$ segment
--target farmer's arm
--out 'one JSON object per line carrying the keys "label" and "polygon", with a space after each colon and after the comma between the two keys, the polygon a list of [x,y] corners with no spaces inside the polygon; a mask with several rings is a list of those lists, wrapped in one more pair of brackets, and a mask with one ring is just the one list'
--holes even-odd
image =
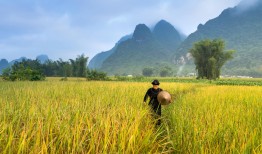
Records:
{"label": "farmer's arm", "polygon": [[148,90],[145,95],[144,98],[144,102],[146,102],[149,95],[148,96],[149,91],[150,90]]}

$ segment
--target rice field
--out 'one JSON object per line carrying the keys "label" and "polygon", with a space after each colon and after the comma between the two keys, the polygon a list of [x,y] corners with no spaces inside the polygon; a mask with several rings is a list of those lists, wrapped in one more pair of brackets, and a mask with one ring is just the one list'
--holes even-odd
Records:
{"label": "rice field", "polygon": [[62,81],[52,80],[37,82],[0,82],[0,153],[213,153],[262,153],[262,86],[226,86],[203,83],[189,83],[161,82],[160,87],[173,95],[173,104],[162,107],[162,123],[161,127],[156,127],[150,113],[149,107],[143,103],[143,98],[147,89],[151,87],[150,82],[136,82],[94,81],[76,80]]}

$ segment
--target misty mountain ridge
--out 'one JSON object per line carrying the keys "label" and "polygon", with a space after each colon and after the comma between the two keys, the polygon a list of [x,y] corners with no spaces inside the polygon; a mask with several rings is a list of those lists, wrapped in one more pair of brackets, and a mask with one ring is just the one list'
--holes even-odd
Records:
{"label": "misty mountain ridge", "polygon": [[176,48],[182,42],[184,37],[180,35],[180,33],[176,30],[175,29],[171,24],[164,20],[160,20],[155,26],[153,30],[153,33],[158,40],[162,43],[169,48]]}
{"label": "misty mountain ridge", "polygon": [[[91,63],[93,67],[93,60],[95,57],[96,63],[102,64],[101,67],[97,67],[92,69],[98,69],[106,72],[111,75],[116,74],[141,74],[143,67],[156,67],[156,65],[172,65],[172,57],[170,57],[171,53],[175,52],[175,50],[182,41],[184,37],[180,35],[180,34],[171,24],[164,20],[160,20],[151,31],[145,24],[138,24],[135,28],[132,37],[126,40],[121,42],[111,50],[97,54],[89,63],[89,68]],[[108,56],[105,60],[103,57],[107,52]]]}
{"label": "misty mountain ridge", "polygon": [[261,18],[262,14],[262,2],[260,1],[254,5],[244,9],[243,4],[240,3],[239,5],[233,8],[229,8],[224,10],[218,17],[208,21],[204,25],[200,24],[197,29],[197,31],[189,35],[178,48],[179,55],[172,55],[179,57],[184,56],[188,63],[187,66],[189,67],[193,65],[192,60],[187,59],[185,55],[186,55],[195,42],[205,39],[221,39],[225,40],[226,45],[226,49],[232,49],[237,51],[234,55],[234,58],[225,65],[222,70],[222,74],[235,75],[243,75],[258,76],[262,76],[262,41],[261,43],[262,35],[261,31],[262,29],[262,22]]}
{"label": "misty mountain ridge", "polygon": [[192,48],[194,43],[204,39],[224,39],[226,47],[225,45],[226,50],[232,49],[237,51],[235,52],[233,60],[229,61],[222,69],[222,74],[235,75],[239,75],[262,76],[262,41],[261,43],[262,35],[261,31],[262,27],[262,22],[261,18],[262,14],[262,2],[260,1],[251,5],[249,1],[242,1],[237,7],[226,9],[217,17],[208,21],[204,24],[199,24],[196,31],[184,39],[172,25],[166,21],[162,20],[157,23],[151,31],[146,25],[142,24],[137,25],[132,37],[122,42],[110,52],[104,52],[108,54],[106,58],[100,58],[98,53],[96,61],[100,62],[100,67],[94,67],[110,74],[118,73],[121,74],[125,73],[130,74],[136,73],[141,74],[143,68],[148,67],[154,67],[154,65],[165,64],[172,67],[184,75],[188,73],[195,72],[195,67],[192,59],[188,52],[190,48]]}
{"label": "misty mountain ridge", "polygon": [[101,52],[95,55],[90,61],[88,65],[89,68],[92,69],[100,69],[104,60],[108,58],[113,52],[115,52],[116,49],[119,44],[120,43],[129,39],[132,38],[132,33],[131,35],[127,35],[123,37],[117,42],[113,48],[107,51]]}

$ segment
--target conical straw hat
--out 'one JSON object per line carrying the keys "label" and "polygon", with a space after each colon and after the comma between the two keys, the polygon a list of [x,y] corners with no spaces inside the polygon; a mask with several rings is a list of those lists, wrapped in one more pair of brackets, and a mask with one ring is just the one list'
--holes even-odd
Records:
{"label": "conical straw hat", "polygon": [[157,95],[157,98],[158,102],[162,105],[167,105],[171,103],[172,102],[171,99],[171,95],[166,91],[162,91],[158,93],[160,94]]}

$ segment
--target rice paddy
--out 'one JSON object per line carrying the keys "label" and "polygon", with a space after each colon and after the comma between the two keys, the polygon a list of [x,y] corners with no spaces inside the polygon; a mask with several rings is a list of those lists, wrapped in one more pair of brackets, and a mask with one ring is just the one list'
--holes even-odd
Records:
{"label": "rice paddy", "polygon": [[7,153],[213,153],[262,153],[262,86],[230,86],[201,83],[191,83],[161,82],[160,87],[170,93],[173,98],[172,104],[162,107],[162,123],[161,127],[156,127],[150,113],[149,107],[143,103],[143,98],[147,89],[151,87],[150,82],[137,82],[93,81],[77,80],[61,81],[52,79],[47,81],[37,82],[0,82],[0,153]]}

